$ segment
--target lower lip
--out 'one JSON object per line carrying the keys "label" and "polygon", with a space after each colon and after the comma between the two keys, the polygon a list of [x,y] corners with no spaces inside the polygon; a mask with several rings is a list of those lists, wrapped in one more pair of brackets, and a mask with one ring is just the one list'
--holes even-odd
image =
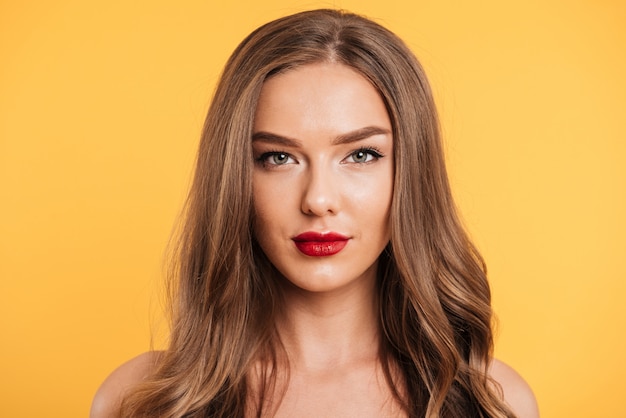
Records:
{"label": "lower lip", "polygon": [[295,244],[299,251],[308,256],[317,257],[330,256],[339,253],[347,244],[348,240],[340,240],[336,241],[296,241]]}

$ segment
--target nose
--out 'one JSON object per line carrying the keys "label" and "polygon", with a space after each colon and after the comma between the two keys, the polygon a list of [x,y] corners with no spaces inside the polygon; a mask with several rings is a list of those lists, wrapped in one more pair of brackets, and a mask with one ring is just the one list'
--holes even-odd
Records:
{"label": "nose", "polygon": [[308,173],[305,180],[305,185],[302,198],[301,207],[302,212],[307,215],[322,216],[333,214],[337,214],[340,208],[340,182],[336,175],[329,169],[319,168],[311,168]]}

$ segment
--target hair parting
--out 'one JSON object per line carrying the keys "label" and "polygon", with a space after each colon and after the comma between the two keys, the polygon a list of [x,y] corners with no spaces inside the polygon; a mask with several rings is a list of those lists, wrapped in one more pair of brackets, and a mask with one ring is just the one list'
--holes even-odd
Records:
{"label": "hair parting", "polygon": [[242,41],[228,61],[215,92],[204,126],[193,181],[172,258],[171,284],[171,337],[168,349],[160,354],[155,373],[123,400],[123,417],[220,417],[271,416],[279,405],[288,377],[288,361],[274,323],[282,299],[274,279],[278,274],[256,243],[252,230],[253,221],[251,174],[253,161],[251,147],[253,119],[263,81],[290,69],[316,62],[332,62],[349,66],[367,78],[379,92],[387,108],[393,129],[395,170],[390,222],[391,239],[379,262],[379,319],[382,337],[380,360],[388,385],[400,405],[409,417],[513,417],[487,375],[492,348],[490,293],[483,260],[467,236],[458,217],[448,183],[435,103],[424,71],[414,55],[396,35],[376,23],[354,14],[336,10],[313,10],[281,18],[260,27]]}

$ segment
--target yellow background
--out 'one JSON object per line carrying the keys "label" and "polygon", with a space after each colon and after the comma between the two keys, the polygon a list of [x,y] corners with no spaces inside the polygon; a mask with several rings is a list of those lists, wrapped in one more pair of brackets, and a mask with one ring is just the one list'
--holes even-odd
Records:
{"label": "yellow background", "polygon": [[159,347],[163,335],[159,295],[164,247],[188,185],[200,127],[217,77],[229,53],[250,30],[272,18],[309,8],[338,6],[373,17],[403,37],[421,59],[429,73],[440,106],[453,187],[469,230],[488,261],[499,323],[496,355],[516,367],[534,388],[544,417],[626,417],[624,397],[626,292],[626,163],[626,7],[624,1],[424,1],[243,1],[235,2],[142,0],[70,1],[0,1],[0,10],[0,417],[86,417],[93,393],[107,374],[121,362],[148,349],[153,330]]}

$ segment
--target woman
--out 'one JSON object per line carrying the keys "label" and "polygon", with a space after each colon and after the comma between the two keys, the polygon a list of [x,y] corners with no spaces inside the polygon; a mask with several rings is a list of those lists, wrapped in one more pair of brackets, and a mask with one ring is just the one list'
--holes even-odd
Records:
{"label": "woman", "polygon": [[175,259],[172,332],[169,350],[144,354],[119,367],[102,385],[92,406],[92,416],[140,416],[189,417],[284,416],[537,417],[533,392],[511,368],[491,358],[492,346],[490,295],[483,262],[461,227],[454,208],[446,174],[435,107],[424,72],[408,48],[393,33],[362,17],[334,10],[316,10],[289,16],[266,24],[249,35],[234,52],[224,70],[206,120],[193,183]]}

